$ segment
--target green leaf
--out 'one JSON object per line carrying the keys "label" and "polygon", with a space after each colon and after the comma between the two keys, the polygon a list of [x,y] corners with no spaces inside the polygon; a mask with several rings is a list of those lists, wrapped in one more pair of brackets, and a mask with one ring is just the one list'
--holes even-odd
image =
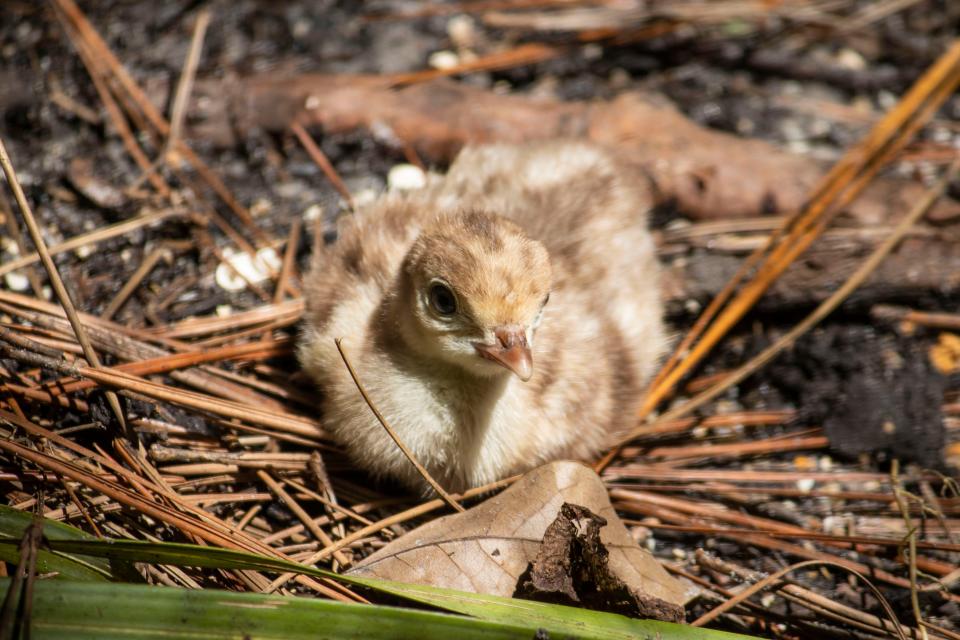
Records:
{"label": "green leaf", "polygon": [[[138,638],[200,639],[241,638],[255,640],[274,638],[315,640],[349,638],[372,640],[415,637],[419,640],[447,639],[453,637],[462,640],[530,639],[545,632],[551,637],[574,638],[609,638],[604,628],[585,622],[572,631],[562,632],[530,623],[521,617],[508,621],[492,621],[435,612],[384,606],[344,603],[311,598],[228,592],[210,589],[192,590],[153,586],[110,583],[93,584],[64,581],[40,581],[35,585],[30,626],[30,637],[37,640]],[[687,640],[743,637],[680,625],[667,625],[655,631],[636,628],[622,637],[650,640]],[[9,588],[10,579],[0,579],[0,592]]]}
{"label": "green leaf", "polygon": [[320,578],[329,578],[351,585],[363,587],[448,611],[503,625],[518,625],[527,629],[543,629],[553,636],[587,637],[614,640],[650,637],[714,640],[730,640],[747,637],[722,632],[650,620],[631,619],[620,615],[517,599],[449,590],[431,586],[402,583],[340,574],[283,560],[232,550],[177,543],[158,543],[123,540],[95,540],[51,540],[51,547],[64,552],[105,557],[112,559],[209,568],[238,569],[298,573]]}
{"label": "green leaf", "polygon": [[[536,631],[518,624],[495,623],[435,612],[372,605],[350,604],[310,598],[298,598],[214,590],[192,590],[153,586],[110,583],[91,584],[62,581],[40,581],[35,585],[29,636],[34,640],[139,638],[190,639],[262,639],[273,638],[315,640],[349,638],[372,640],[413,637],[423,640],[456,638],[464,640],[530,639]],[[5,593],[11,581],[3,578],[0,587]]]}
{"label": "green leaf", "polygon": [[[111,576],[110,563],[101,557],[89,556],[71,556],[41,548],[38,552],[36,570],[40,574],[54,573],[56,578],[84,581],[106,581]],[[0,504],[0,542],[8,542],[12,544],[0,544],[0,560],[18,565],[20,557],[18,546],[26,528],[33,519],[34,515]],[[47,540],[78,540],[95,539],[82,531],[71,526],[48,519],[43,519],[44,526],[43,533]]]}

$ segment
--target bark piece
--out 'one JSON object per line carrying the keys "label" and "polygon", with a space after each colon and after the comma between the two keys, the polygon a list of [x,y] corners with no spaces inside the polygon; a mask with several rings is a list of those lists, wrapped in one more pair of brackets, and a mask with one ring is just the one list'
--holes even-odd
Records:
{"label": "bark piece", "polygon": [[436,519],[410,532],[367,558],[350,572],[355,574],[510,597],[515,593],[517,581],[540,551],[546,530],[556,519],[564,502],[582,505],[609,523],[599,531],[599,540],[609,553],[608,565],[611,572],[636,592],[665,602],[668,607],[681,607],[693,595],[667,573],[653,557],[635,543],[613,509],[602,481],[591,469],[579,463],[559,461],[534,469],[502,493],[465,512]]}
{"label": "bark piece", "polygon": [[609,564],[609,553],[600,539],[600,529],[607,524],[606,520],[582,506],[564,503],[557,518],[548,526],[536,558],[518,580],[514,597],[523,598],[617,613],[631,617],[650,618],[678,623],[684,619],[683,606],[672,604],[633,589],[611,571]]}

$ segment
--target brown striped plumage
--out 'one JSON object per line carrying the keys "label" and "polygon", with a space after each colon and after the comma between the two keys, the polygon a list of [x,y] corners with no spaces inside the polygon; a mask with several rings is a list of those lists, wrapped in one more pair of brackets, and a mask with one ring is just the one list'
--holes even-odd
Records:
{"label": "brown striped plumage", "polygon": [[559,141],[525,146],[486,146],[463,150],[446,176],[431,176],[424,190],[383,196],[376,203],[341,222],[337,242],[316,256],[306,281],[307,315],[299,352],[303,366],[319,383],[324,424],[357,462],[375,474],[397,478],[414,487],[424,484],[360,398],[333,342],[339,336],[373,401],[421,463],[451,491],[479,485],[559,457],[588,459],[632,423],[642,390],[665,345],[656,258],[645,222],[651,198],[646,181],[597,148],[584,143]]}

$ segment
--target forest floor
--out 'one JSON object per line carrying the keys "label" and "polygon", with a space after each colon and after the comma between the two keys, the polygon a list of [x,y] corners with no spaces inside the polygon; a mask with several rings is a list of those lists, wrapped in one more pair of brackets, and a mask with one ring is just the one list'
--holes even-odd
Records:
{"label": "forest floor", "polygon": [[[733,3],[469,2],[81,2],[87,20],[198,162],[182,151],[124,91],[123,82],[74,19],[71,2],[34,3],[12,0],[0,18],[0,133],[62,278],[107,366],[130,365],[118,383],[129,424],[127,449],[113,442],[115,420],[103,389],[24,359],[0,357],[0,424],[19,418],[111,456],[140,474],[158,473],[183,501],[300,561],[324,547],[270,484],[278,479],[335,540],[412,508],[412,514],[346,545],[336,566],[352,563],[442,512],[416,513],[421,498],[373,482],[318,433],[313,390],[291,355],[301,312],[299,280],[313,247],[333,241],[334,218],[387,188],[392,167],[413,163],[441,170],[451,155],[442,132],[433,145],[376,127],[321,122],[324,113],[295,125],[275,98],[276,112],[240,113],[256,82],[318,73],[358,84],[380,76],[396,87],[427,86],[453,66],[450,82],[493,101],[510,95],[550,105],[607,104],[630,92],[673,107],[696,129],[759,140],[826,170],[867,134],[960,33],[960,6],[950,1]],[[915,628],[914,590],[931,637],[956,637],[960,630],[960,501],[955,479],[960,461],[960,283],[957,274],[960,216],[947,215],[918,229],[892,268],[874,279],[775,361],[693,413],[638,436],[611,459],[601,475],[632,535],[677,575],[705,590],[687,610],[691,622],[752,580],[806,559],[834,560],[872,577],[903,623]],[[652,215],[663,261],[679,284],[668,296],[671,328],[682,337],[733,271],[790,212],[785,205],[765,207],[688,207],[682,196],[666,199]],[[789,269],[805,270],[760,300],[677,389],[673,406],[701,391],[784,335],[848,276],[891,225],[864,217],[845,228],[844,217]],[[885,615],[873,595],[837,567],[798,570],[792,586],[715,622],[724,628],[772,637],[871,637],[890,634],[852,612]],[[39,262],[27,260],[34,248],[7,190],[0,194],[0,327],[54,358],[82,356]],[[110,535],[181,540],[184,534],[80,483],[71,488],[8,452],[0,460],[0,479],[8,504]],[[923,193],[951,162],[960,143],[960,96],[953,95],[880,175]],[[174,104],[199,15],[210,12],[192,90],[180,117]],[[150,581],[239,587],[222,576],[153,567]],[[237,277],[227,259],[250,248],[270,256],[273,273]],[[798,185],[770,180],[774,200]],[[920,551],[908,558],[905,542],[913,530]],[[321,164],[304,145],[304,135],[319,145]],[[953,181],[944,200],[960,199],[960,182]],[[803,598],[811,592],[827,597],[837,608]],[[699,280],[697,265],[721,265]],[[51,441],[49,455],[74,455]],[[344,518],[330,499],[357,515]]]}

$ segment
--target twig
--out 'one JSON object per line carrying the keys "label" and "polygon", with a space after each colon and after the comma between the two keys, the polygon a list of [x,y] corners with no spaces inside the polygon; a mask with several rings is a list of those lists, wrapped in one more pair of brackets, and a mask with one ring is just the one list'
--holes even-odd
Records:
{"label": "twig", "polygon": [[[786,599],[799,604],[821,615],[872,632],[877,630],[891,632],[895,631],[894,624],[883,618],[847,606],[802,587],[788,582],[780,587],[779,594]],[[697,564],[723,575],[735,576],[744,582],[754,583],[764,577],[755,572],[723,559],[711,555],[698,548],[695,555]],[[919,631],[912,628],[906,628],[912,638],[919,638]],[[735,595],[728,590],[724,590],[725,597],[731,598]],[[712,589],[716,587],[707,583]]]}
{"label": "twig", "polygon": [[177,87],[170,118],[170,129],[167,139],[165,153],[175,149],[181,137],[183,125],[199,61],[205,34],[210,22],[211,14],[210,9],[203,9],[197,16],[189,49]]}
{"label": "twig", "polygon": [[104,76],[96,65],[96,55],[70,24],[60,14],[56,14],[61,18],[61,23],[89,72],[90,77],[105,109],[124,146],[151,184],[162,197],[169,198],[171,194],[170,187],[161,175],[152,170],[152,164],[139,143],[121,109],[111,93]]}
{"label": "twig", "polygon": [[876,305],[869,311],[874,318],[887,321],[897,321],[932,328],[952,330],[960,330],[960,314],[952,313],[918,311],[904,307],[900,307],[892,305]]}
{"label": "twig", "polygon": [[[335,543],[329,536],[296,501],[271,475],[263,470],[259,470],[256,475],[267,485],[271,492],[281,499],[294,513],[308,530],[324,545],[330,547]],[[342,567],[349,566],[350,560],[339,550],[333,553],[334,558]]]}
{"label": "twig", "polygon": [[923,620],[919,603],[917,581],[917,537],[916,530],[911,520],[908,507],[904,499],[904,492],[900,482],[899,473],[899,460],[895,458],[891,461],[890,480],[895,501],[903,518],[906,529],[906,536],[908,547],[907,561],[909,573],[911,606],[916,624],[920,627],[923,640],[927,638],[926,630],[923,626]]}
{"label": "twig", "polygon": [[168,248],[160,248],[152,251],[135,271],[110,303],[101,316],[105,320],[109,320],[121,309],[128,299],[139,286],[142,281],[150,272],[153,268],[161,259],[169,261],[172,254]]}
{"label": "twig", "polygon": [[797,563],[781,570],[773,574],[740,592],[735,596],[692,622],[691,626],[700,627],[705,625],[732,608],[759,592],[770,587],[788,574],[798,569],[811,566],[831,566],[849,572],[861,580],[871,591],[880,603],[891,620],[895,625],[895,629],[901,640],[907,640],[907,637],[891,606],[882,593],[873,583],[860,573],[848,567],[838,563],[829,561],[811,560]]}
{"label": "twig", "polygon": [[[904,146],[960,83],[960,40],[957,40],[927,71],[893,109],[881,120],[861,143],[849,151],[831,170],[814,190],[805,206],[771,237],[765,248],[752,254],[708,308],[653,383],[641,409],[641,416],[646,416],[668,395],[682,377],[695,366],[744,315],[779,276],[823,231],[829,221],[858,196],[883,165]],[[728,300],[755,266],[758,272],[727,305]]]}
{"label": "twig", "polygon": [[[835,310],[877,267],[915,223],[935,204],[960,168],[960,157],[958,157],[944,175],[897,225],[891,233],[844,283],[841,287],[825,300],[807,317],[772,345],[733,372],[723,380],[672,410],[665,413],[658,421],[675,420],[686,415],[717,397],[727,389],[743,380],[764,366],[783,350],[790,347],[797,339]],[[621,441],[621,445],[649,428],[647,425],[641,425]]]}
{"label": "twig", "polygon": [[[139,216],[77,236],[48,248],[48,253],[52,256],[67,252],[130,232],[145,226],[170,218],[184,216],[185,212],[175,209],[168,209]],[[23,267],[33,264],[41,260],[39,253],[30,253],[0,265],[0,276]]]}
{"label": "twig", "polygon": [[15,569],[15,573],[11,580],[0,611],[0,639],[7,640],[17,637],[29,637],[33,595],[33,587],[36,574],[36,564],[39,547],[43,539],[43,522],[35,517],[28,525],[24,531],[19,549],[19,561]]}
{"label": "twig", "polygon": [[391,438],[427,483],[453,508],[460,513],[466,511],[429,473],[419,462],[402,441],[373,403],[351,364],[342,346],[342,338],[336,338],[335,343],[341,357],[360,394],[377,419]]}
{"label": "twig", "polygon": [[[87,360],[93,368],[101,367],[100,359],[90,343],[73,304],[47,248],[32,212],[17,178],[2,139],[0,139],[0,164],[19,207],[33,242],[38,252],[54,291],[64,310]],[[121,428],[126,430],[126,422],[117,395],[109,390],[105,396]]]}
{"label": "twig", "polygon": [[328,159],[303,126],[297,122],[293,122],[290,126],[291,130],[297,137],[308,154],[314,162],[323,172],[334,187],[351,209],[355,209],[354,201],[348,189]]}
{"label": "twig", "polygon": [[[129,98],[139,109],[145,119],[153,128],[149,133],[165,136],[169,134],[170,125],[148,98],[145,93],[136,83],[87,19],[73,0],[54,0],[55,6],[61,10],[91,50],[98,65],[104,65],[114,76]],[[192,150],[187,144],[181,140],[176,143],[176,150],[194,169],[200,177],[223,201],[245,225],[261,246],[268,244],[268,240],[262,230],[258,227],[247,209],[240,204],[221,180]],[[137,110],[127,108],[132,118]]]}
{"label": "twig", "polygon": [[283,302],[284,294],[290,285],[288,282],[290,280],[294,267],[303,222],[302,218],[296,217],[292,223],[284,254],[280,273],[278,277],[273,300],[273,304],[279,304]]}

